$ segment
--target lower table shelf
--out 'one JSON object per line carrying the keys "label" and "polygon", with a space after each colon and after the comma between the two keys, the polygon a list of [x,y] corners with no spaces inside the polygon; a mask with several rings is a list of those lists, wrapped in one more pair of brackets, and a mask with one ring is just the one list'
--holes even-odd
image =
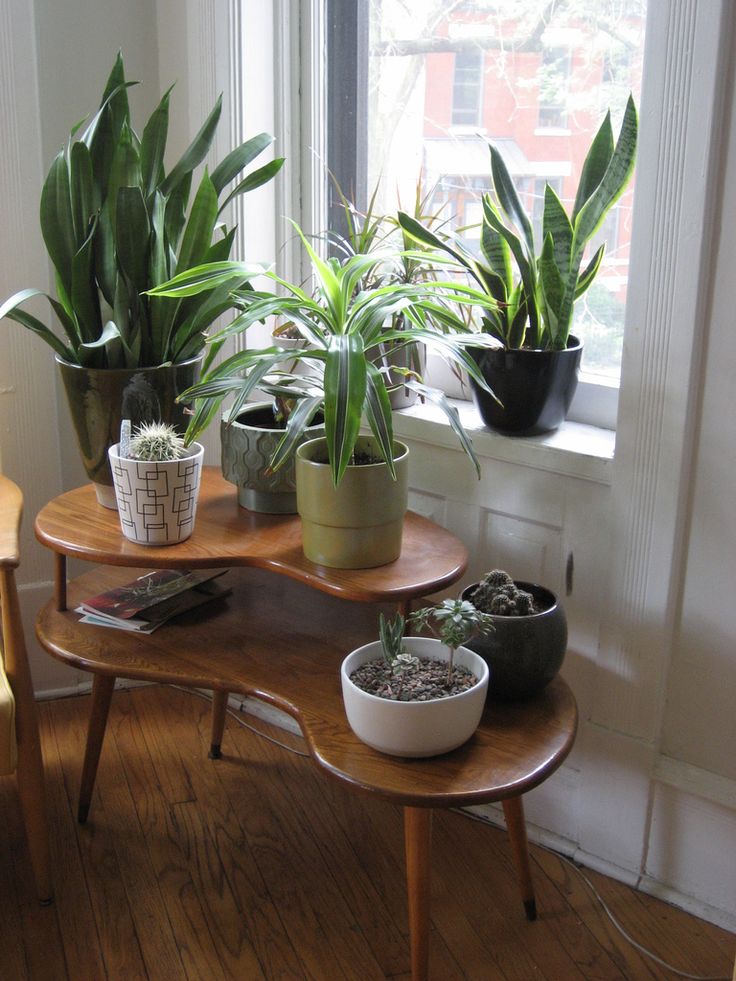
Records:
{"label": "lower table shelf", "polygon": [[89,734],[80,797],[80,819],[86,820],[114,682],[116,677],[212,689],[215,693],[214,733],[224,718],[225,695],[230,692],[255,697],[276,706],[297,720],[314,761],[323,771],[354,789],[404,805],[405,816],[413,978],[427,977],[431,808],[502,801],[518,865],[525,907],[531,919],[535,915],[521,800],[522,794],[544,781],[563,761],[573,745],[577,721],[576,701],[566,683],[559,678],[531,702],[506,705],[489,704],[475,737],[459,749],[438,758],[417,760],[394,759],[366,747],[350,730],[343,710],[339,671],[342,658],[352,649],[377,637],[378,610],[392,611],[388,604],[358,604],[312,589],[309,585],[256,568],[232,568],[226,575],[232,594],[180,617],[148,636],[80,623],[74,607],[84,598],[133,579],[136,573],[129,568],[98,567],[68,584],[68,609],[60,612],[51,602],[38,614],[37,638],[52,655],[95,676]]}

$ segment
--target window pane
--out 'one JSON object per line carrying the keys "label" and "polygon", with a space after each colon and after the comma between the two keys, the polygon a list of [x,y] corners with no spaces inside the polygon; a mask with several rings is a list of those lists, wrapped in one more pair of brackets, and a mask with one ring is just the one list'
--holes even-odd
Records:
{"label": "window pane", "polygon": [[[537,219],[546,181],[551,184],[571,211],[585,153],[609,106],[616,135],[629,91],[639,105],[646,0],[578,0],[552,5],[546,0],[479,0],[450,4],[443,0],[369,0],[366,180],[370,191],[380,179],[379,207],[388,213],[396,210],[397,194],[405,209],[412,209],[419,174],[433,213],[442,205],[449,227],[462,228],[479,220],[479,196],[491,186],[488,140],[499,148],[530,213]],[[628,265],[633,188],[631,184],[600,231],[595,247],[605,239],[608,252],[595,283],[577,305],[575,332],[585,340],[584,369],[619,378]],[[464,234],[478,239],[478,232],[468,229]]]}

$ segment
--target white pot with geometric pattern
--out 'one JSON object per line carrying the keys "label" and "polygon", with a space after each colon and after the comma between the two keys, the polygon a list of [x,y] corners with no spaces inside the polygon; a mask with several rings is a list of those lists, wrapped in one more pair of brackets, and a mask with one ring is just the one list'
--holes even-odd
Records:
{"label": "white pot with geometric pattern", "polygon": [[200,485],[204,448],[199,443],[193,443],[179,459],[161,462],[138,460],[120,456],[118,443],[110,447],[108,451],[122,531],[126,538],[138,544],[147,545],[176,544],[189,538],[193,531]]}

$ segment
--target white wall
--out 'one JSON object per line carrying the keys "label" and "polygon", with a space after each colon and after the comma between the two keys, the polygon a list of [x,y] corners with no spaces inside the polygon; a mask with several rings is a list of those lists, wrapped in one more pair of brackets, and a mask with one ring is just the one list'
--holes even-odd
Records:
{"label": "white wall", "polygon": [[[400,424],[413,448],[412,504],[457,532],[473,549],[471,573],[505,562],[518,577],[541,579],[565,595],[565,569],[571,552],[576,566],[572,592],[565,597],[571,628],[570,650],[563,672],[579,696],[582,725],[576,749],[564,769],[529,798],[528,816],[538,829],[587,861],[736,928],[734,709],[736,698],[736,605],[730,595],[736,564],[736,523],[729,499],[736,480],[731,394],[736,337],[733,327],[736,237],[731,223],[724,222],[691,329],[705,355],[675,398],[698,410],[687,432],[666,424],[680,404],[666,396],[662,409],[667,443],[654,449],[677,462],[678,487],[652,486],[653,505],[672,498],[673,530],[653,535],[646,525],[638,530],[654,544],[648,569],[663,565],[658,583],[644,581],[651,616],[612,601],[611,571],[621,516],[621,474],[639,436],[625,417],[614,467],[605,457],[593,462],[566,450],[537,452],[536,446],[482,435],[483,480],[474,482],[456,448],[430,446],[431,428],[410,419]],[[0,296],[27,285],[48,286],[48,271],[37,223],[38,192],[51,157],[72,124],[95,103],[116,50],[123,46],[130,75],[143,78],[146,86],[131,100],[138,120],[178,72],[175,111],[183,114],[172,139],[178,150],[214,100],[226,60],[213,3],[189,5],[190,19],[173,0],[55,3],[51,0],[13,0],[0,6],[0,97],[6,138],[0,146],[0,176],[5,216],[0,226]],[[0,451],[4,471],[25,489],[27,504],[21,576],[28,637],[33,637],[33,613],[49,593],[50,557],[32,540],[32,516],[49,497],[83,480],[57,392],[51,352],[15,324],[0,323]],[[736,155],[729,76],[726,125],[717,118],[724,158],[715,184],[697,186],[725,215],[736,214]],[[34,675],[39,691],[74,688],[78,675],[33,649]],[[255,4],[266,25],[263,38],[249,36],[268,70],[270,1]],[[631,659],[610,656],[619,632],[635,642]],[[261,118],[246,133],[269,127],[257,91],[250,111]],[[611,608],[621,609],[619,623],[611,623]],[[270,114],[271,84],[263,83]],[[657,123],[655,106],[643,123]]]}

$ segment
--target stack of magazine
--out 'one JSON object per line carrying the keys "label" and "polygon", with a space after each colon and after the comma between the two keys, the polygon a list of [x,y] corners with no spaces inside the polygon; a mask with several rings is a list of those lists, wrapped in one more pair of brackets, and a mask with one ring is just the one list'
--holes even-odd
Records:
{"label": "stack of magazine", "polygon": [[75,609],[82,615],[80,622],[123,630],[150,633],[173,617],[228,594],[231,590],[221,585],[216,579],[228,570],[156,570],[142,576],[130,583],[117,587],[85,600]]}

